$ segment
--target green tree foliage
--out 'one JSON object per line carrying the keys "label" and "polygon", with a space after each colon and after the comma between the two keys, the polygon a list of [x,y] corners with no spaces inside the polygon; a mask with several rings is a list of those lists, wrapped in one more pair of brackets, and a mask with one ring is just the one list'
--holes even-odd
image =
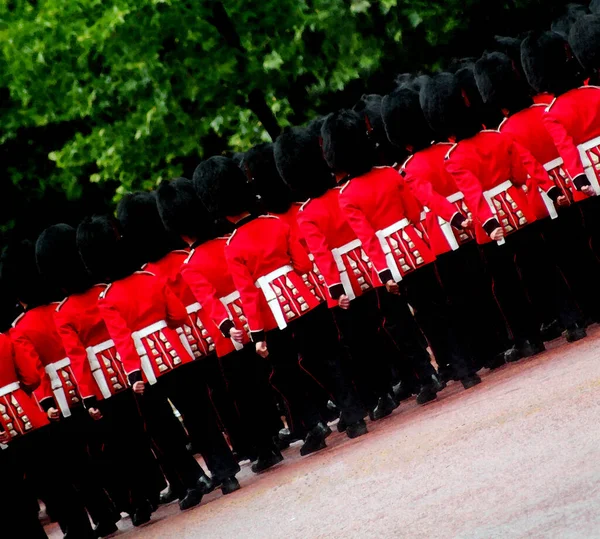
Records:
{"label": "green tree foliage", "polygon": [[[543,7],[564,2],[536,0],[447,0],[443,2],[420,0],[196,0],[4,0],[0,6],[0,93],[3,105],[0,111],[3,177],[0,191],[21,204],[0,202],[5,227],[11,227],[25,201],[45,199],[49,192],[64,193],[73,200],[92,196],[106,200],[136,189],[151,189],[162,180],[190,172],[202,157],[225,151],[243,151],[253,144],[276,137],[282,126],[297,124],[339,106],[349,106],[365,91],[387,91],[397,73],[408,70],[436,69],[454,54],[479,54],[487,36],[524,30]],[[515,13],[526,14],[516,23]]]}

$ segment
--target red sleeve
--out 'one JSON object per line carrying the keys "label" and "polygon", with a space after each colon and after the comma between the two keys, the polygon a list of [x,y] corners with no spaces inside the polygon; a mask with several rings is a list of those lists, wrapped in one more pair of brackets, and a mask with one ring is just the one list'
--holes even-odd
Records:
{"label": "red sleeve", "polygon": [[210,282],[205,277],[201,270],[192,264],[185,264],[182,268],[182,275],[197,301],[200,303],[202,309],[205,309],[214,323],[219,326],[225,321],[229,319],[228,314],[225,308],[217,295],[216,290]]}
{"label": "red sleeve", "polygon": [[446,221],[451,222],[454,215],[458,213],[456,209],[445,197],[441,195],[434,189],[433,184],[416,171],[412,169],[406,170],[406,174],[404,180],[413,194],[423,206],[427,206],[432,212]]}
{"label": "red sleeve", "polygon": [[303,247],[297,234],[293,233],[291,228],[287,224],[283,223],[285,226],[287,235],[288,251],[294,270],[300,274],[304,274],[309,272],[313,269],[313,265],[305,248]]}
{"label": "red sleeve", "polygon": [[459,145],[445,162],[445,166],[448,173],[452,175],[460,191],[464,194],[465,202],[475,217],[482,226],[495,217],[484,196],[482,186],[478,178],[473,172],[473,170],[478,170],[478,165],[476,156],[471,155]]}
{"label": "red sleeve", "polygon": [[179,298],[175,294],[170,286],[166,285],[162,287],[166,310],[166,321],[169,328],[174,329],[183,325],[187,319],[187,312],[185,307]]}
{"label": "red sleeve", "polygon": [[40,369],[41,365],[36,365],[37,358],[28,353],[17,354],[13,344],[8,337],[10,352],[12,355],[16,372],[20,383],[23,390],[30,393],[37,389],[42,384],[42,378],[40,374]]}
{"label": "red sleeve", "polygon": [[316,222],[307,217],[303,212],[299,212],[298,217],[298,224],[308,246],[309,250],[313,255],[317,266],[322,274],[329,289],[337,285],[341,285],[340,274],[334,258],[326,239]]}
{"label": "red sleeve", "polygon": [[535,184],[541,188],[546,193],[555,186],[544,168],[526,148],[514,140],[507,137],[511,145],[510,149],[511,165],[511,176],[514,182],[520,185],[527,184],[528,174]]}
{"label": "red sleeve", "polygon": [[47,399],[51,399],[54,404],[54,398],[49,377],[48,377],[40,358],[33,344],[26,336],[20,334],[13,339],[15,355],[15,364],[23,366],[29,370],[34,369],[41,381],[38,385],[34,392],[35,396],[44,409],[48,408],[41,404]]}
{"label": "red sleeve", "polygon": [[260,308],[261,291],[256,287],[252,276],[245,263],[243,255],[237,251],[235,240],[225,247],[225,254],[230,272],[235,286],[240,295],[244,311],[248,321],[248,325],[254,342],[260,341],[264,340],[264,323]]}
{"label": "red sleeve", "polygon": [[132,333],[117,307],[105,298],[99,298],[98,305],[101,314],[104,320],[108,331],[112,339],[119,354],[127,375],[132,373],[141,371],[140,358],[136,350],[132,336]]}
{"label": "red sleeve", "polygon": [[559,120],[555,116],[550,108],[543,116],[544,126],[551,136],[564,164],[564,168],[572,179],[584,173],[584,169],[578,149],[572,138]]}
{"label": "red sleeve", "polygon": [[342,190],[339,197],[340,206],[349,224],[352,228],[361,242],[364,250],[369,257],[378,274],[388,270],[385,254],[373,228],[358,204],[348,194],[345,190]]}
{"label": "red sleeve", "polygon": [[93,389],[95,384],[88,361],[86,349],[79,337],[76,319],[71,320],[62,311],[58,311],[55,315],[55,324],[59,335],[61,339],[67,355],[71,361],[71,367],[76,378],[81,395],[84,399],[95,396]]}

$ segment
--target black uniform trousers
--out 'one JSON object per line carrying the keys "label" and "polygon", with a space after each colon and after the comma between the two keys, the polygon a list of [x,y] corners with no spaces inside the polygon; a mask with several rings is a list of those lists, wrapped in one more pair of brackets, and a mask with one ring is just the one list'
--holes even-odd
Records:
{"label": "black uniform trousers", "polygon": [[492,282],[477,244],[474,241],[461,246],[458,250],[439,255],[435,263],[443,289],[454,312],[457,316],[456,325],[470,348],[474,362],[478,368],[485,366],[498,355],[510,347],[510,341],[505,320],[492,292]]}
{"label": "black uniform trousers", "polygon": [[90,522],[81,498],[71,481],[71,474],[69,457],[63,449],[65,442],[59,438],[59,431],[51,426],[45,426],[10,442],[10,450],[17,462],[16,466],[25,472],[34,492],[45,502],[48,511],[59,523],[66,536],[80,538],[90,538],[94,536]]}
{"label": "black uniform trousers", "polygon": [[240,468],[219,426],[203,375],[202,358],[179,367],[159,380],[164,388],[165,393],[182,415],[185,426],[193,446],[203,457],[213,479],[218,483],[237,474]]}
{"label": "black uniform trousers", "polygon": [[115,507],[104,487],[104,482],[98,471],[98,463],[91,458],[89,450],[89,440],[92,436],[93,426],[93,421],[83,406],[81,405],[71,410],[71,416],[52,423],[50,427],[55,431],[54,435],[60,442],[59,446],[69,464],[66,472],[70,474],[72,482],[78,492],[94,523],[109,522],[114,522],[115,516]]}
{"label": "black uniform trousers", "polygon": [[115,502],[119,508],[131,514],[137,509],[145,506],[148,501],[155,502],[166,485],[162,472],[152,450],[152,442],[144,427],[144,423],[139,411],[133,392],[127,390],[99,402],[98,407],[102,414],[102,419],[94,422],[103,442],[102,458],[107,477],[113,480],[114,489],[109,489]]}
{"label": "black uniform trousers", "polygon": [[[382,300],[389,305],[385,310],[386,318],[394,315],[394,307],[398,304],[399,320],[388,320],[388,328],[393,338],[398,332],[402,340],[401,321],[406,319],[405,306],[407,301],[414,310],[414,318],[424,333],[438,364],[451,366],[457,378],[462,379],[475,371],[465,342],[456,327],[457,315],[453,313],[437,276],[434,264],[429,264],[405,276],[399,283],[400,295],[382,294]],[[435,371],[428,354],[414,353],[408,357],[422,385],[430,384]]]}
{"label": "black uniform trousers", "polygon": [[2,515],[2,532],[7,538],[20,537],[31,539],[46,539],[47,536],[38,518],[38,505],[35,497],[26,484],[22,464],[15,454],[15,450],[9,446],[6,450],[0,449],[0,467],[2,480],[2,488],[0,488],[0,511]]}
{"label": "black uniform trousers", "polygon": [[534,223],[505,238],[505,245],[499,245],[495,242],[483,245],[483,250],[493,281],[494,292],[516,343],[520,344],[527,339],[540,342],[540,321],[537,313],[544,310],[557,317],[565,328],[581,321],[581,316],[554,264],[548,254],[546,245],[539,233],[539,223]]}
{"label": "black uniform trousers", "polygon": [[392,360],[387,356],[393,348],[393,344],[386,345],[385,340],[389,340],[389,336],[381,330],[383,320],[379,310],[379,301],[376,292],[372,290],[352,300],[349,309],[345,310],[338,307],[332,309],[339,330],[342,345],[346,347],[351,360],[352,376],[361,399],[369,411],[376,407],[379,398],[384,396],[390,392],[392,380],[390,366]]}
{"label": "black uniform trousers", "polygon": [[225,381],[236,405],[242,424],[246,430],[245,435],[257,456],[267,455],[275,449],[273,441],[273,427],[268,418],[273,414],[272,391],[264,364],[267,360],[260,358],[255,351],[255,347],[252,343],[247,345],[241,350],[232,352],[219,359]]}

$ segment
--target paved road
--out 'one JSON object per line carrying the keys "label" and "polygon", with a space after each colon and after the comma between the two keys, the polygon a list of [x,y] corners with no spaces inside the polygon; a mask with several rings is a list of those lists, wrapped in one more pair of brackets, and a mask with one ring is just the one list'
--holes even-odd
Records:
{"label": "paved road", "polygon": [[[600,537],[600,329],[595,328],[588,339],[570,346],[554,342],[545,354],[484,374],[484,383],[466,392],[459,384],[451,384],[434,403],[418,408],[414,402],[403,403],[390,418],[370,425],[370,434],[352,441],[336,432],[330,439],[328,450],[301,459],[296,445],[285,452],[285,462],[258,478],[245,466],[240,478],[243,488],[227,498],[213,492],[199,507],[181,514],[176,504],[161,508],[150,525],[133,530],[128,519],[119,524],[127,538],[244,538],[421,538],[570,537],[579,538]],[[50,537],[61,537],[54,526]]]}

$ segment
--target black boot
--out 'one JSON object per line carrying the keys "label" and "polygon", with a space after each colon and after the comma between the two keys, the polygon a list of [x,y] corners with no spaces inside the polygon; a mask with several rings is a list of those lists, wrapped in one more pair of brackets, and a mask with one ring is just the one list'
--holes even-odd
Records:
{"label": "black boot", "polygon": [[188,489],[185,496],[179,503],[180,510],[186,510],[196,506],[200,504],[202,500],[204,493],[204,489],[201,487],[196,486],[196,487]]}
{"label": "black boot", "polygon": [[274,450],[263,456],[260,456],[255,463],[251,467],[253,473],[259,474],[270,468],[283,461],[283,457],[278,450]]}
{"label": "black boot", "polygon": [[165,491],[160,494],[159,499],[159,504],[162,505],[168,504],[176,500],[178,498],[177,497],[173,491],[170,486],[165,490]]}
{"label": "black boot", "polygon": [[563,328],[558,320],[554,320],[546,324],[542,324],[540,331],[540,335],[543,342],[548,342],[555,339],[561,337],[564,328]]}
{"label": "black boot", "polygon": [[223,495],[227,495],[232,493],[240,489],[241,487],[238,481],[235,476],[231,476],[223,481],[221,485],[221,490]]}
{"label": "black boot", "polygon": [[146,503],[141,505],[135,509],[133,514],[131,515],[131,519],[133,526],[138,527],[149,522],[151,518],[151,511],[150,504]]}
{"label": "black boot", "polygon": [[412,397],[415,393],[414,388],[410,387],[402,381],[392,387],[395,400],[399,403]]}
{"label": "black boot", "polygon": [[357,422],[347,426],[346,430],[346,434],[348,438],[353,439],[368,433],[367,426],[364,420],[359,420]]}
{"label": "black boot", "polygon": [[375,421],[379,420],[392,414],[393,410],[396,408],[396,404],[388,394],[384,396],[379,398],[377,406],[373,409],[372,413],[369,414],[371,419]]}
{"label": "black boot", "polygon": [[469,389],[477,385],[482,381],[480,377],[476,374],[472,374],[467,376],[462,379],[461,380],[462,386],[463,384],[464,389]]}
{"label": "black boot", "polygon": [[322,435],[324,439],[328,438],[332,433],[332,431],[330,427],[326,424],[322,422],[319,422],[313,430],[318,430]]}
{"label": "black boot", "polygon": [[[326,444],[325,440],[327,436],[326,431],[323,427],[323,423],[320,423],[310,431],[307,436],[303,445],[300,450],[301,456],[305,456],[325,448]],[[328,432],[331,432],[330,428]]]}
{"label": "black boot", "polygon": [[529,340],[525,340],[520,347],[520,350],[522,357],[531,357],[540,353],[546,350],[545,346],[542,341]]}
{"label": "black boot", "polygon": [[215,482],[210,478],[204,474],[202,474],[195,485],[203,490],[203,494],[207,494],[213,491],[216,487]]}
{"label": "black boot", "polygon": [[518,361],[524,357],[522,353],[522,352],[518,346],[514,345],[514,346],[508,349],[504,354],[505,359],[506,363],[510,363]]}
{"label": "black boot", "polygon": [[347,427],[347,425],[343,416],[342,414],[337,424],[337,431],[341,433],[346,431]]}
{"label": "black boot", "polygon": [[435,388],[432,384],[428,384],[423,386],[417,396],[416,400],[417,404],[421,405],[432,401],[437,398],[437,392]]}
{"label": "black boot", "polygon": [[497,369],[498,368],[506,364],[507,359],[506,358],[506,353],[507,352],[498,354],[491,359],[486,362],[486,366],[491,370]]}
{"label": "black boot", "polygon": [[567,342],[572,343],[587,337],[587,332],[585,328],[578,324],[574,324],[573,326],[568,328],[565,332],[565,337]]}

